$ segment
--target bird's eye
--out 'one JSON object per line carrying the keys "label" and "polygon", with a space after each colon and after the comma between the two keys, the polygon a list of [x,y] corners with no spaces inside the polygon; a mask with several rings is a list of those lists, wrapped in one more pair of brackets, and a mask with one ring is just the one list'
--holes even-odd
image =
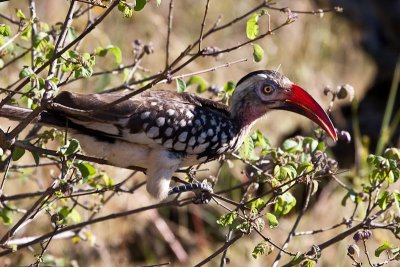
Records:
{"label": "bird's eye", "polygon": [[266,94],[270,94],[274,91],[273,90],[272,86],[268,85],[266,85],[265,87],[264,85],[263,92]]}

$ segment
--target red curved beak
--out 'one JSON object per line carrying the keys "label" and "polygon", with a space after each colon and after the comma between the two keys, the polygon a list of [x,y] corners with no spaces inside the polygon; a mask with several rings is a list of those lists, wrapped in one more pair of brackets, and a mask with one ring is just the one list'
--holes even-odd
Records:
{"label": "red curved beak", "polygon": [[291,87],[291,93],[284,100],[284,102],[279,108],[297,113],[305,116],[316,123],[331,137],[334,142],[338,140],[336,131],[330,119],[326,113],[318,103],[313,99],[311,95],[307,93],[304,89],[294,84]]}

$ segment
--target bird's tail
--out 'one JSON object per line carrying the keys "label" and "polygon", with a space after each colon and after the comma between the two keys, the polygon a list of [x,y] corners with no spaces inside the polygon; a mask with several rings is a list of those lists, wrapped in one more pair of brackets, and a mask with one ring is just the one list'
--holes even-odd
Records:
{"label": "bird's tail", "polygon": [[[28,117],[32,110],[25,108],[18,107],[9,105],[5,105],[0,108],[0,117],[8,118],[8,119],[16,121],[21,121]],[[60,116],[53,112],[43,111],[31,122],[49,126],[60,127],[66,127],[66,119]]]}

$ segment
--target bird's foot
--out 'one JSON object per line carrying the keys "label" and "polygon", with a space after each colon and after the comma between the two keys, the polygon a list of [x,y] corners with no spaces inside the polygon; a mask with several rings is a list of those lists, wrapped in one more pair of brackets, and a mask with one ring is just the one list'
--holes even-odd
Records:
{"label": "bird's foot", "polygon": [[196,204],[208,204],[211,199],[213,191],[212,187],[209,185],[205,179],[203,182],[195,182],[187,184],[176,186],[169,189],[168,195],[176,194],[191,191],[193,191],[196,195],[193,199],[193,203]]}

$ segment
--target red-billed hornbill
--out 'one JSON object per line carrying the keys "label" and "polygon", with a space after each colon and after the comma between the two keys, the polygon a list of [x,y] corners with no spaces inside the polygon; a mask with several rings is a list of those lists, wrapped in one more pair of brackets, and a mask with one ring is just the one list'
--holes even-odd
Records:
{"label": "red-billed hornbill", "polygon": [[[106,104],[121,98],[123,94],[82,94],[62,92],[55,97],[53,102],[58,104],[41,113],[37,121],[43,124],[59,127],[68,126],[79,141],[86,154],[107,160],[110,164],[121,167],[138,166],[147,169],[147,190],[154,198],[163,199],[168,195],[171,177],[178,168],[206,162],[216,158],[225,153],[231,153],[237,150],[255,122],[270,110],[279,109],[295,112],[307,117],[322,127],[333,140],[337,140],[336,130],[326,113],[307,92],[276,71],[263,70],[250,73],[238,81],[229,106],[193,95],[194,94],[151,90],[140,94],[109,108],[100,110],[89,115],[86,111],[91,110],[95,111]],[[5,105],[0,111],[0,115],[14,119],[21,119],[27,116],[30,110]]]}

